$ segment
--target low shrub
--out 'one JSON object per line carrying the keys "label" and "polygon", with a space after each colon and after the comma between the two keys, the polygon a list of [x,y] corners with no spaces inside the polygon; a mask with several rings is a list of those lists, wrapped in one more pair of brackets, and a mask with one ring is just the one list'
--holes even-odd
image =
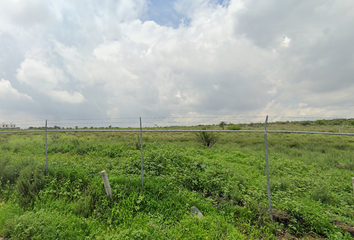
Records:
{"label": "low shrub", "polygon": [[241,127],[235,124],[231,124],[228,126],[228,130],[241,130]]}
{"label": "low shrub", "polygon": [[22,159],[22,158],[18,160],[11,160],[8,158],[0,158],[0,181],[3,183],[7,183],[14,184],[15,182],[19,176],[22,169],[25,168],[30,165],[34,163],[32,159]]}
{"label": "low shrub", "polygon": [[7,230],[4,232],[6,237],[22,240],[29,239],[85,239],[85,237],[90,236],[96,229],[95,225],[90,221],[86,221],[72,214],[65,214],[55,211],[48,211],[41,209],[38,211],[28,211],[21,215],[14,215],[12,221],[7,221],[6,224]]}
{"label": "low shrub", "polygon": [[35,165],[30,165],[21,170],[20,174],[16,182],[16,186],[15,187],[19,202],[19,204],[23,207],[25,207],[30,206],[33,201],[38,194],[41,189],[43,189],[45,183],[44,174],[44,170],[41,166]]}
{"label": "low shrub", "polygon": [[[215,132],[196,132],[195,135],[196,133],[197,140],[205,146],[210,148],[211,147],[216,143],[219,137]],[[206,130],[206,128],[202,128],[202,130]]]}

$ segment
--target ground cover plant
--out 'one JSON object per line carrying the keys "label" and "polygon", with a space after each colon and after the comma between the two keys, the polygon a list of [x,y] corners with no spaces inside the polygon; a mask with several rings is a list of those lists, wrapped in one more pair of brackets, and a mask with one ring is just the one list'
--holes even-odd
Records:
{"label": "ground cover plant", "polygon": [[[264,154],[264,133],[218,133],[212,146],[201,143],[196,134],[183,132],[161,133],[143,133],[144,163],[144,189],[141,185],[140,158],[140,146],[137,142],[138,133],[126,132],[60,132],[48,133],[48,149],[49,173],[45,175],[44,133],[0,133],[0,236],[16,239],[272,239],[305,238],[351,239],[354,225],[354,201],[352,183],[354,164],[354,136],[340,136],[285,134],[268,134],[271,185],[274,219],[272,224],[268,210],[266,176]],[[281,130],[345,132],[354,132],[353,120],[340,119],[309,122],[282,122],[269,124],[269,130]],[[265,125],[258,124],[232,124],[209,126],[196,126],[192,129],[242,129],[261,130]],[[99,173],[103,170],[107,171],[112,190],[112,198],[107,197]],[[194,217],[190,209],[194,205],[204,214],[203,218]]]}

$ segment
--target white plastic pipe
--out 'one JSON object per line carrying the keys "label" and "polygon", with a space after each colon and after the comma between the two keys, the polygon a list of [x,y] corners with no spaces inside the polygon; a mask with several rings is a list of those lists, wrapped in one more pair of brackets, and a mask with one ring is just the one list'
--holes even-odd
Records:
{"label": "white plastic pipe", "polygon": [[111,197],[109,198],[112,198],[111,188],[109,182],[107,174],[105,170],[103,170],[102,172],[101,170],[101,175],[105,188],[107,195]]}

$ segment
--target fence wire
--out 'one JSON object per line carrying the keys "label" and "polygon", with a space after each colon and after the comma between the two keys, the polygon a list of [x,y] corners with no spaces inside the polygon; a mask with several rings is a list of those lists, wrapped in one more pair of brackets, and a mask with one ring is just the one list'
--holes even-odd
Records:
{"label": "fence wire", "polygon": [[[253,115],[245,116],[247,115],[242,115],[238,116],[170,116],[142,117],[143,128],[160,127],[182,127],[205,126],[216,126],[223,122],[227,125],[236,124],[264,124],[266,116],[261,115],[257,116]],[[82,118],[74,119],[76,118],[60,119],[48,119],[48,129],[95,129],[118,128],[139,128],[139,117],[129,117],[125,118],[121,117],[119,118]],[[276,122],[284,124],[290,124],[296,122],[303,121],[304,126],[306,126],[306,121],[312,121],[333,120],[333,118],[324,117],[298,116],[269,116],[269,120],[270,128],[272,123]],[[21,129],[36,129],[40,128],[44,129],[45,120],[39,120],[35,119],[33,120],[3,121],[1,122],[13,123]],[[348,121],[352,121],[354,126],[354,119],[348,119]],[[0,124],[0,130],[4,130],[1,126]],[[337,121],[341,121],[341,119],[337,119]]]}

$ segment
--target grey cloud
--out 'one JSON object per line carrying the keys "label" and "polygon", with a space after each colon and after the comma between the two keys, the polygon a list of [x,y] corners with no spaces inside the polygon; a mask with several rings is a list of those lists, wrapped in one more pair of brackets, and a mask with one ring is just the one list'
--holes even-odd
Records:
{"label": "grey cloud", "polygon": [[21,62],[23,59],[23,53],[19,50],[15,39],[12,37],[4,33],[0,33],[0,73],[2,77],[7,78],[11,76],[16,73],[17,67]]}
{"label": "grey cloud", "polygon": [[[176,1],[175,10],[179,14],[191,19],[191,25],[163,26],[148,20],[147,0],[132,1],[96,1],[28,2],[30,11],[23,16],[16,15],[23,8],[19,7],[14,14],[0,17],[0,79],[7,79],[17,91],[32,97],[33,101],[22,104],[11,103],[8,108],[2,108],[1,112],[11,113],[10,109],[14,106],[14,117],[17,112],[40,118],[48,116],[55,118],[75,118],[135,116],[160,116],[197,114],[220,115],[271,112],[275,114],[319,114],[330,108],[329,114],[348,113],[343,106],[349,107],[354,98],[349,92],[353,89],[354,52],[351,43],[354,33],[349,30],[354,23],[352,16],[354,6],[348,2],[298,1],[233,1],[222,3],[218,1],[196,1],[191,8],[190,2]],[[37,68],[24,70],[30,59]],[[284,37],[288,37],[288,44],[282,44]],[[59,101],[66,98],[71,101],[67,102]]]}
{"label": "grey cloud", "polygon": [[244,10],[237,17],[237,26],[235,30],[237,33],[246,34],[256,44],[264,48],[272,49],[278,45],[284,35],[292,38],[295,36],[306,37],[306,34],[317,31],[317,25],[327,21],[328,16],[324,16],[316,9],[320,9],[325,3],[319,0],[308,2],[292,0],[289,1],[273,0],[260,1],[249,1],[245,2]]}
{"label": "grey cloud", "polygon": [[20,26],[26,28],[30,28],[38,24],[41,25],[45,25],[53,21],[55,17],[53,13],[50,5],[45,1],[12,1],[4,0],[1,4],[1,10],[0,11],[3,16],[9,20],[9,22],[15,24],[13,25]]}
{"label": "grey cloud", "polygon": [[[294,1],[247,1],[243,12],[236,17],[237,25],[235,29],[236,34],[243,33],[257,45],[262,48],[270,50],[275,49],[279,57],[278,68],[281,73],[278,77],[283,79],[282,83],[278,88],[277,100],[285,105],[297,102],[304,101],[311,107],[333,107],[354,101],[354,97],[348,93],[353,86],[354,62],[353,46],[351,40],[354,36],[353,31],[349,30],[354,23],[353,15],[354,9],[354,4],[348,1],[336,2],[310,1],[312,2]],[[289,47],[281,49],[280,44],[284,36],[291,39]]]}

